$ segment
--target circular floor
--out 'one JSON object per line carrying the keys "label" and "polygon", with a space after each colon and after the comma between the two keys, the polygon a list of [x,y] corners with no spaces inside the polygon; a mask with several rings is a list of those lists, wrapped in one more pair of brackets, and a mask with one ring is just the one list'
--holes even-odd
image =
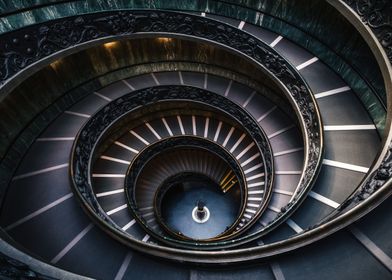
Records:
{"label": "circular floor", "polygon": [[[239,190],[233,189],[224,194],[216,183],[201,181],[187,181],[172,187],[165,195],[162,202],[162,216],[167,226],[177,233],[181,232],[185,236],[195,239],[206,239],[214,237],[223,232],[234,223],[238,215],[240,208],[240,203]],[[194,220],[192,213],[199,201],[202,201],[209,212],[209,217],[207,221],[200,223]]]}

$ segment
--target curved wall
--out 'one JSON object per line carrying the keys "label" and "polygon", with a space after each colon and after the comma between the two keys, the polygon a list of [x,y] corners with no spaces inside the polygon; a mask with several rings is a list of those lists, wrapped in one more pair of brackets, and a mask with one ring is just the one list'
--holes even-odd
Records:
{"label": "curved wall", "polygon": [[365,41],[351,24],[326,1],[288,0],[248,0],[236,1],[232,0],[176,1],[111,1],[103,0],[93,1],[89,0],[79,1],[54,1],[46,0],[36,1],[32,4],[20,0],[11,2],[2,0],[0,4],[5,15],[0,22],[0,31],[5,32],[25,26],[57,18],[86,13],[120,9],[171,9],[181,11],[203,12],[235,18],[266,28],[274,32],[279,33],[311,51],[339,74],[356,93],[367,108],[380,132],[384,129],[386,100],[385,91],[382,77],[372,53]]}

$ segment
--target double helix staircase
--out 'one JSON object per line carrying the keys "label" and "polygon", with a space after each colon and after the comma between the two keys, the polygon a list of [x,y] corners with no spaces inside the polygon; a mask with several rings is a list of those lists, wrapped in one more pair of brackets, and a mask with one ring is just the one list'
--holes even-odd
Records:
{"label": "double helix staircase", "polygon": [[[388,109],[370,105],[361,92],[353,89],[347,76],[315,54],[313,47],[307,48],[287,36],[253,23],[241,14],[237,17],[214,13],[208,9],[185,12],[173,6],[170,11],[139,10],[119,23],[115,21],[116,10],[102,12],[123,32],[136,32],[137,36],[107,37],[107,42],[96,41],[100,33],[93,33],[90,48],[100,48],[110,53],[111,60],[105,61],[96,50],[80,49],[74,54],[65,52],[42,71],[54,70],[57,81],[68,82],[57,71],[64,65],[71,65],[78,77],[79,68],[95,66],[71,64],[87,53],[96,61],[95,68],[106,68],[105,63],[116,65],[116,48],[135,52],[142,57],[149,57],[144,64],[133,64],[135,71],[118,65],[120,75],[107,71],[96,79],[89,79],[71,89],[84,95],[60,97],[44,108],[26,108],[38,111],[34,118],[9,120],[26,124],[4,153],[2,169],[6,175],[6,163],[18,141],[27,143],[12,167],[2,198],[0,224],[3,230],[2,239],[19,253],[2,250],[4,268],[0,272],[11,278],[28,274],[43,278],[84,279],[88,277],[102,279],[282,279],[390,279],[392,269],[388,188],[388,164],[380,164],[383,156],[388,159]],[[214,212],[211,204],[211,219],[235,217],[216,234],[188,236],[166,224],[165,215],[172,220],[185,219],[180,209],[181,200],[164,198],[170,194],[168,180],[182,174],[195,174],[213,182],[217,196],[236,205],[229,212]],[[194,56],[203,63],[188,62],[172,51],[188,41],[200,41]],[[148,42],[167,50],[166,56],[136,50],[144,36],[151,37]],[[225,49],[220,58],[223,66],[234,62],[227,59],[238,55],[238,69],[227,69],[211,59],[220,49]],[[155,21],[149,28],[142,26],[144,21],[168,14],[167,33]],[[4,82],[3,91],[10,91],[3,101],[25,90],[21,76],[19,85],[10,90]],[[377,203],[366,205],[379,189],[385,193]],[[232,35],[233,45],[224,46],[220,39]],[[20,26],[2,35],[5,39],[24,28]],[[375,118],[376,113],[387,118],[384,128]],[[28,8],[49,9],[64,2]],[[24,11],[2,13],[5,20]],[[241,68],[261,71],[243,75]],[[326,45],[327,54],[336,55],[336,50]],[[15,268],[10,258],[26,264]],[[75,22],[89,22],[87,13]],[[176,20],[190,24],[174,28]],[[29,140],[24,139],[23,130],[31,133]],[[341,65],[351,63],[341,56]],[[214,38],[214,27],[222,33]],[[17,103],[10,110],[18,113]],[[351,71],[361,74],[353,65]],[[48,112],[56,112],[49,120]],[[100,17],[94,24],[103,24]],[[273,22],[282,24],[277,16]],[[302,87],[290,80],[295,78]],[[357,216],[349,213],[363,211]],[[386,180],[376,179],[383,174]],[[364,194],[363,186],[370,186]],[[75,61],[66,64],[67,58]],[[45,25],[44,21],[33,26]]]}

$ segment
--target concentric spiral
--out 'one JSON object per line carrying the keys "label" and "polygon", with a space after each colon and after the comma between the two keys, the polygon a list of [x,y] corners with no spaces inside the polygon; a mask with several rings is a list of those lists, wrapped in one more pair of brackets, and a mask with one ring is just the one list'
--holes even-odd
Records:
{"label": "concentric spiral", "polygon": [[[345,51],[330,38],[320,41],[315,31],[298,25],[294,19],[282,19],[272,7],[270,13],[260,14],[261,7],[218,0],[200,13],[184,13],[166,3],[161,6],[172,10],[110,10],[60,18],[4,33],[0,63],[0,105],[4,107],[4,146],[1,151],[3,198],[0,222],[4,230],[2,237],[4,244],[16,250],[11,254],[0,245],[0,250],[13,270],[15,260],[26,262],[25,256],[31,255],[32,272],[57,278],[76,279],[82,275],[103,279],[120,279],[146,275],[157,278],[200,279],[219,276],[230,278],[262,275],[267,279],[301,279],[303,271],[310,271],[304,278],[333,276],[318,267],[336,267],[342,277],[349,272],[361,279],[379,272],[386,280],[392,268],[385,236],[390,232],[380,212],[390,210],[387,202],[375,209],[390,193],[390,136],[388,110],[389,76],[384,72],[391,64],[381,65],[386,57],[382,46],[366,49],[377,38],[370,33],[384,25],[363,27],[355,14],[347,19],[330,11],[334,6],[344,10],[344,17],[352,10],[337,3],[313,4],[333,14],[342,29],[352,31],[373,72],[358,66],[352,45]],[[366,262],[363,276],[354,273],[352,268],[340,269],[352,257],[358,263]],[[3,16],[19,15],[17,9]],[[52,8],[43,4],[33,9]],[[257,23],[249,19],[256,13]]]}

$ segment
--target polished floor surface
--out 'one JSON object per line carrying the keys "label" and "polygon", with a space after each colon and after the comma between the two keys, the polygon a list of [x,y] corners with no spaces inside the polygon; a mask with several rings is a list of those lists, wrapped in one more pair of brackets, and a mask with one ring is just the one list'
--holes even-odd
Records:
{"label": "polished floor surface", "polygon": [[[219,185],[197,181],[183,183],[183,184],[175,186],[164,197],[163,209],[165,209],[163,216],[168,226],[173,230],[193,239],[205,239],[214,237],[225,231],[226,228],[233,224],[237,217],[240,205],[240,197],[236,201],[236,196],[231,194],[237,192],[234,189],[225,194],[220,190]],[[192,212],[199,201],[202,201],[209,210],[210,216],[206,222],[202,223],[196,222],[192,217]]]}

